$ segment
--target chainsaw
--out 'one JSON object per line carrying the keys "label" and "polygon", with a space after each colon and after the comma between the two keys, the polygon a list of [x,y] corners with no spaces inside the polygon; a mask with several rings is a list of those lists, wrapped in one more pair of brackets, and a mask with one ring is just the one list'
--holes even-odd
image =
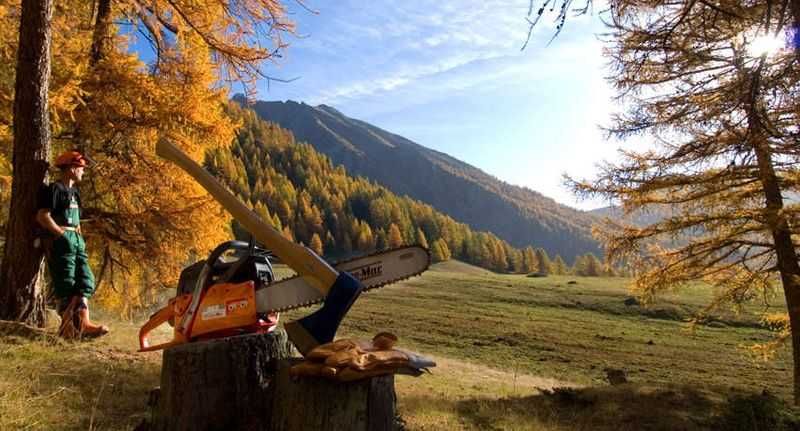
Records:
{"label": "chainsaw", "polygon": [[[257,247],[252,240],[248,243],[241,241],[227,241],[216,247],[207,258],[185,268],[179,278],[176,296],[170,299],[168,305],[153,314],[139,331],[140,351],[155,351],[188,342],[252,333],[272,332],[277,325],[279,312],[321,303],[326,299],[318,290],[307,284],[302,277],[296,276],[276,282],[272,265],[274,257],[270,251]],[[337,270],[349,272],[364,285],[363,291],[375,289],[420,274],[428,267],[430,260],[428,251],[423,247],[414,245],[347,260],[333,265]],[[171,341],[151,346],[149,339],[150,331],[167,322],[174,327],[174,336]],[[183,321],[194,302],[196,305],[193,320],[183,327],[175,323]]]}
{"label": "chainsaw", "polygon": [[[428,250],[420,246],[407,246],[345,261],[331,265],[308,248],[286,239],[270,225],[264,222],[206,171],[168,141],[161,139],[156,146],[157,154],[182,168],[207,190],[252,236],[250,242],[230,241],[221,244],[212,251],[208,258],[184,269],[178,283],[177,294],[167,305],[152,316],[139,331],[140,351],[153,351],[192,341],[256,332],[268,332],[276,328],[278,312],[320,303],[324,305],[310,315],[284,325],[289,338],[303,355],[318,345],[332,341],[342,319],[362,291],[378,288],[423,273],[431,263]],[[174,326],[174,338],[166,343],[150,345],[149,333],[165,322]],[[276,258],[297,272],[298,276],[275,282],[271,258]],[[270,250],[255,246],[256,239]]]}

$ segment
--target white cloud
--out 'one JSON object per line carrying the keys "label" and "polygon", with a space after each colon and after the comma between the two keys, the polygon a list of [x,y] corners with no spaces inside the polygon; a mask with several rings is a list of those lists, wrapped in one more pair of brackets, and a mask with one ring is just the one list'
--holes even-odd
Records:
{"label": "white cloud", "polygon": [[[424,44],[429,47],[435,47],[440,45],[444,43],[448,40],[448,36],[439,34],[440,35],[435,35],[428,37],[423,40]],[[415,48],[418,46],[414,44]]]}
{"label": "white cloud", "polygon": [[[335,87],[318,93],[311,97],[311,103],[340,103],[357,98],[362,98],[401,88],[432,75],[441,74],[469,63],[512,54],[522,45],[527,29],[524,16],[527,11],[527,2],[523,0],[515,2],[490,0],[478,2],[462,1],[435,2],[413,0],[404,2],[348,2],[313,5],[321,13],[312,19],[315,28],[309,38],[295,42],[295,46],[310,51],[319,58],[336,57],[348,63],[351,73],[336,76]],[[305,33],[301,22],[299,33]]]}
{"label": "white cloud", "polygon": [[373,96],[384,92],[398,89],[432,76],[442,74],[475,61],[496,58],[497,54],[487,53],[483,54],[463,53],[457,53],[432,64],[403,66],[379,75],[378,77],[356,81],[335,87],[330,90],[324,90],[319,94],[311,98],[309,103],[316,104],[320,103],[331,104],[342,103],[352,99]]}

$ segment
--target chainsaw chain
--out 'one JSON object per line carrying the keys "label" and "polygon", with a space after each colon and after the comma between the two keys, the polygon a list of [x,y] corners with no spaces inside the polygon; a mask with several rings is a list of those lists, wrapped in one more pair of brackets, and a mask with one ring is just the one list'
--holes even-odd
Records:
{"label": "chainsaw chain", "polygon": [[[418,248],[425,250],[428,255],[428,262],[431,258],[430,251],[420,245],[410,245],[396,248],[390,250],[376,251],[370,254],[356,257],[330,264],[335,270],[336,266],[346,264],[358,260],[370,258],[378,255],[405,249]],[[396,283],[419,275],[428,269],[429,265],[420,271],[401,278],[386,281],[377,285],[364,288],[361,293],[381,288],[387,285]],[[320,299],[309,301],[303,303],[272,310],[269,312],[277,313],[318,304],[324,302],[325,298],[321,297]],[[294,276],[282,279],[276,282],[282,282],[301,277],[299,274]],[[269,288],[269,285],[264,288]]]}

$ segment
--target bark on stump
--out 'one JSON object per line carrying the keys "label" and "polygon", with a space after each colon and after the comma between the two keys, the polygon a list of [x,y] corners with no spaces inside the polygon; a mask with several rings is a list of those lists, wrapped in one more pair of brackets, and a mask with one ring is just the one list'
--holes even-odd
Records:
{"label": "bark on stump", "polygon": [[325,430],[389,431],[394,429],[396,410],[396,398],[394,386],[394,375],[386,375],[349,383],[341,383],[322,378],[305,377],[301,378],[292,378],[288,375],[289,361],[280,361],[276,383],[276,395],[273,401],[273,411],[270,429],[278,431]]}
{"label": "bark on stump", "polygon": [[393,430],[395,415],[394,376],[385,376],[352,383],[338,383],[319,378],[291,379],[288,374],[292,349],[284,331],[276,331],[270,334],[253,334],[177,346],[164,351],[160,390],[153,411],[150,430],[274,430],[287,431],[320,429],[329,430]]}

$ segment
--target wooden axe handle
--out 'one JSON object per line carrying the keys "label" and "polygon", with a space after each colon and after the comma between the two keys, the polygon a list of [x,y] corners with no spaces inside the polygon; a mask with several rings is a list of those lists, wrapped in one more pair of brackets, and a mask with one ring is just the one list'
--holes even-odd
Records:
{"label": "wooden axe handle", "polygon": [[157,155],[174,163],[192,177],[202,186],[248,231],[259,241],[267,247],[285,263],[325,295],[336,280],[338,272],[325,261],[309,249],[284,238],[275,228],[265,222],[254,212],[239,200],[210,174],[164,137],[157,142],[156,149]]}

